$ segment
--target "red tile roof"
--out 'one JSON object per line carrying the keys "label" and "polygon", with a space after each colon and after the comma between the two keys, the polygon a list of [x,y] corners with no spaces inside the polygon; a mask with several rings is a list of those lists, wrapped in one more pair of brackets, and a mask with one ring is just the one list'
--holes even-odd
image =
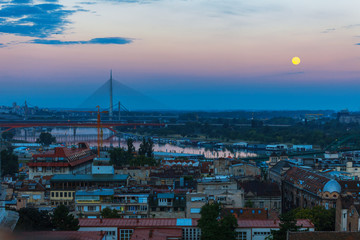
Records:
{"label": "red tile roof", "polygon": [[329,231],[325,232],[289,232],[288,239],[291,240],[356,240],[360,239],[360,232],[336,232]]}
{"label": "red tile roof", "polygon": [[326,177],[313,172],[296,167],[292,167],[286,172],[285,181],[289,182],[300,188],[311,192],[315,194],[317,194],[320,190],[322,191],[326,183],[330,181],[330,179]]}
{"label": "red tile roof", "polygon": [[33,155],[33,159],[36,160],[39,158],[57,158],[62,157],[65,161],[58,162],[54,161],[50,162],[29,162],[27,165],[31,167],[60,167],[75,166],[91,160],[95,158],[96,156],[97,155],[93,154],[91,150],[87,144],[86,144],[81,147],[77,148],[57,147],[53,150],[48,151],[44,153],[38,154]]}
{"label": "red tile roof", "polygon": [[[177,225],[177,219],[175,218],[152,218],[132,219],[107,218],[109,219],[79,219],[79,225],[82,227],[114,227],[119,226],[127,228],[146,227],[176,227]],[[196,226],[197,225],[197,221],[196,219],[192,219],[192,226]]]}
{"label": "red tile roof", "polygon": [[[238,220],[238,228],[279,228],[279,226],[280,220]],[[304,228],[314,228],[314,226],[309,219],[300,219],[298,220],[297,221],[297,226],[301,226]]]}
{"label": "red tile roof", "polygon": [[101,240],[105,236],[105,232],[83,231],[40,231],[38,232],[24,232],[19,234],[16,239],[19,240]]}
{"label": "red tile roof", "polygon": [[182,239],[182,230],[181,228],[167,229],[160,229],[157,228],[153,229],[135,229],[135,230],[132,235],[130,240],[142,240],[146,239],[157,240],[167,240],[168,238],[175,239]]}
{"label": "red tile roof", "polygon": [[242,220],[264,220],[268,219],[268,210],[266,210],[263,208],[223,208],[221,211],[221,216],[225,216],[229,214],[233,214],[237,219]]}
{"label": "red tile roof", "polygon": [[[191,226],[183,226],[177,225],[177,218],[153,218],[131,219],[124,219],[114,218],[112,219],[79,219],[79,223],[80,227],[120,227],[124,228],[155,227],[159,228],[190,227],[197,227],[197,219],[192,219]],[[238,228],[279,228],[280,220],[238,220]],[[303,226],[303,228],[314,228],[314,226],[309,220],[305,219],[300,219],[297,223],[298,226]]]}

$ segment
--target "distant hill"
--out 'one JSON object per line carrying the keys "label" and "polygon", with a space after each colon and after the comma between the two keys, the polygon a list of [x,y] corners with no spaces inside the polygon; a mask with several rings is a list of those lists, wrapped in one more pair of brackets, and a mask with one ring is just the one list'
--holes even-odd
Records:
{"label": "distant hill", "polygon": [[[119,100],[128,110],[147,110],[166,109],[165,105],[121,83],[113,79],[113,107],[116,112],[118,104]],[[94,108],[98,105],[103,109],[109,108],[110,104],[110,98],[109,94],[110,84],[110,80],[108,80],[81,104],[78,108],[86,108],[90,109]]]}

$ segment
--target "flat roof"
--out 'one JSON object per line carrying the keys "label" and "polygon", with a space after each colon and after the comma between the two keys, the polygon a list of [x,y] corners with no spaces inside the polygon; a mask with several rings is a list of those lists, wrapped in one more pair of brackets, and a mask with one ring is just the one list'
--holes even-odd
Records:
{"label": "flat roof", "polygon": [[69,181],[90,181],[94,182],[103,181],[126,181],[129,176],[130,175],[122,174],[118,174],[114,175],[108,174],[99,175],[85,174],[76,174],[78,175],[70,174],[56,174],[58,175],[54,175],[51,179],[52,182]]}

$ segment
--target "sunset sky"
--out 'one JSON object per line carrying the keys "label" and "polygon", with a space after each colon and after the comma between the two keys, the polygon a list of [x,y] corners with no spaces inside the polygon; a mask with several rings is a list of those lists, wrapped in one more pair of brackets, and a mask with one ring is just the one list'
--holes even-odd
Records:
{"label": "sunset sky", "polygon": [[[340,109],[360,110],[360,0],[304,0],[300,1],[278,0],[146,0],[142,1],[130,0],[82,0],[46,0],[40,1],[22,0],[0,1],[0,105],[9,105],[15,101],[21,104],[26,100],[32,105],[43,107],[77,107],[109,78],[109,70],[113,69],[113,77],[124,84],[164,104],[170,109],[201,109],[205,110],[238,109]],[[300,57],[301,63],[295,67],[290,60],[295,56]]]}

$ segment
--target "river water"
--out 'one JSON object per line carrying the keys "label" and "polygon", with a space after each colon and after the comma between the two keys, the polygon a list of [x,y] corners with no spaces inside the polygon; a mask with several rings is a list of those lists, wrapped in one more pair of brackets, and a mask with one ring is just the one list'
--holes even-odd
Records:
{"label": "river water", "polygon": [[[162,144],[154,143],[154,152],[173,152],[178,153],[201,154],[208,158],[230,157],[235,158],[254,157],[258,155],[253,152],[248,152],[245,150],[230,150],[225,148],[221,149],[214,149],[189,145],[169,144]],[[91,146],[97,146],[97,128],[54,128],[48,131],[56,138],[57,143],[62,143],[66,145],[72,145],[82,141],[87,143]],[[102,146],[110,146],[127,148],[126,142],[126,138],[121,137],[119,143],[119,137],[113,136],[113,132],[107,129],[102,129],[103,141]],[[36,142],[37,139],[42,131],[47,129],[39,129],[35,130],[33,129],[27,130],[21,129],[15,135],[14,139],[30,142]],[[137,140],[134,143],[135,148],[138,149],[140,145],[141,141]],[[140,138],[142,137],[133,135],[134,138],[142,139]]]}

